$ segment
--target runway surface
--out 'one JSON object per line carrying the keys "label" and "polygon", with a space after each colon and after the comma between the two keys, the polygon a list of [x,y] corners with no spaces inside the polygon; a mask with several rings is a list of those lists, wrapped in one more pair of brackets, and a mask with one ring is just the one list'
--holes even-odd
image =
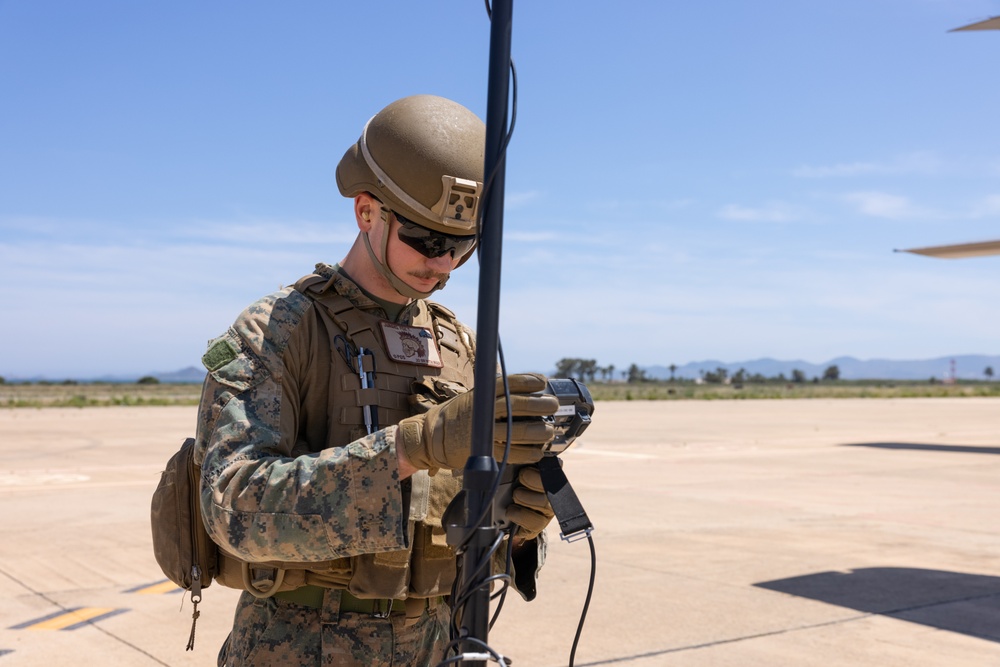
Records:
{"label": "runway surface", "polygon": [[[595,525],[596,587],[576,656],[576,666],[969,666],[1000,665],[1000,400],[994,398],[748,401],[600,402],[588,433],[564,455],[566,473]],[[151,553],[148,502],[165,460],[194,429],[195,408],[117,408],[0,410],[0,667],[74,665],[210,665],[229,628],[237,592],[214,585],[204,592],[195,650],[186,653],[192,605],[164,580]],[[534,603],[510,595],[489,642],[520,667],[566,666],[586,594],[591,565],[587,541],[565,543],[550,526],[551,547]]]}

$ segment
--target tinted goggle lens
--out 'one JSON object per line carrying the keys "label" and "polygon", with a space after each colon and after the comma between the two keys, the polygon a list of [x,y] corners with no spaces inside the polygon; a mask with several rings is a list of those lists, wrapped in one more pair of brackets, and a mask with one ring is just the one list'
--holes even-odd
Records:
{"label": "tinted goggle lens", "polygon": [[475,246],[476,236],[458,236],[446,234],[424,227],[394,212],[392,213],[401,224],[397,231],[398,238],[404,243],[413,248],[426,257],[436,258],[452,252],[455,257],[462,257]]}

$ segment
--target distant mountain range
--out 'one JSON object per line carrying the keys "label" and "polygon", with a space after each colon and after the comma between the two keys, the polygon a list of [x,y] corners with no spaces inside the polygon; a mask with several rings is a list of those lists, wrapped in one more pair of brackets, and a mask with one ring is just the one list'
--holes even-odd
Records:
{"label": "distant mountain range", "polygon": [[[794,370],[801,370],[808,379],[822,377],[829,366],[838,366],[840,379],[849,380],[871,379],[900,380],[926,380],[932,377],[941,380],[951,377],[953,360],[955,377],[959,379],[986,379],[984,372],[987,367],[992,368],[1000,381],[1000,356],[978,355],[957,355],[925,360],[899,360],[879,359],[861,360],[847,356],[835,358],[819,364],[798,360],[787,361],[768,358],[739,362],[724,362],[716,360],[707,360],[678,365],[672,375],[677,378],[696,379],[704,372],[713,372],[722,367],[731,375],[743,368],[748,375],[758,374],[768,377],[784,376],[790,378]],[[201,383],[205,377],[204,369],[192,366],[176,371],[126,375],[111,375],[89,378],[71,378],[81,382],[131,383],[146,375],[156,377],[161,383]],[[669,367],[661,365],[641,367],[650,379],[668,379],[672,376]],[[66,377],[8,377],[7,382],[62,382]],[[618,368],[615,375],[627,369]]]}
{"label": "distant mountain range", "polygon": [[201,383],[205,380],[206,373],[205,368],[192,366],[177,371],[165,373],[154,373],[153,376],[165,383]]}
{"label": "distant mountain range", "polygon": [[207,372],[202,368],[192,366],[180,370],[167,372],[154,372],[139,374],[108,375],[87,378],[60,376],[6,377],[7,382],[60,382],[69,379],[81,382],[108,383],[134,383],[142,377],[149,376],[157,378],[161,383],[202,383]]}
{"label": "distant mountain range", "polygon": [[[731,375],[743,368],[749,375],[760,374],[766,377],[774,377],[780,374],[790,378],[793,370],[801,370],[809,380],[815,377],[822,378],[826,369],[831,366],[838,366],[840,379],[849,380],[874,379],[926,380],[932,377],[941,380],[952,376],[952,361],[956,379],[985,379],[984,370],[990,366],[1000,379],[1000,356],[976,355],[957,355],[925,360],[897,360],[881,359],[861,360],[847,356],[834,358],[819,365],[799,360],[789,361],[766,358],[749,361],[730,363],[713,360],[708,360],[678,365],[673,377],[692,379],[700,377],[702,372],[712,372],[723,367]],[[644,368],[648,377],[656,379],[667,379],[671,377],[670,369],[660,364]]]}

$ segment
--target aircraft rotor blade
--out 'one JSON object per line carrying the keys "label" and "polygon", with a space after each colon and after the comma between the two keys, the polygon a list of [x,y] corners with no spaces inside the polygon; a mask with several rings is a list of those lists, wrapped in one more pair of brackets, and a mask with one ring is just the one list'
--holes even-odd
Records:
{"label": "aircraft rotor blade", "polygon": [[897,249],[896,252],[907,252],[931,257],[951,259],[996,255],[1000,254],[1000,240],[980,242],[906,249]]}
{"label": "aircraft rotor blade", "polygon": [[981,21],[953,29],[948,32],[962,31],[985,30],[1000,30],[1000,16]]}

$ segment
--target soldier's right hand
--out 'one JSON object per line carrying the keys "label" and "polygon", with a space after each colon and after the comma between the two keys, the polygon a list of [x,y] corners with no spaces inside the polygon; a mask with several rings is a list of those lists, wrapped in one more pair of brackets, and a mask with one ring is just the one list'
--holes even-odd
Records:
{"label": "soldier's right hand", "polygon": [[[433,470],[439,468],[462,469],[470,455],[471,443],[473,400],[474,391],[469,391],[430,408],[426,413],[406,418],[399,423],[396,447],[402,447],[407,459],[415,468]],[[537,374],[517,374],[508,376],[510,392],[511,414],[515,418],[512,425],[510,450],[508,464],[530,464],[540,460],[544,446],[554,437],[553,424],[542,421],[542,417],[553,415],[559,406],[558,398],[549,394],[535,395],[546,387],[546,378]],[[506,410],[502,379],[498,377],[495,390],[497,398],[495,408],[496,422],[494,428],[494,457],[502,460],[507,436]]]}

